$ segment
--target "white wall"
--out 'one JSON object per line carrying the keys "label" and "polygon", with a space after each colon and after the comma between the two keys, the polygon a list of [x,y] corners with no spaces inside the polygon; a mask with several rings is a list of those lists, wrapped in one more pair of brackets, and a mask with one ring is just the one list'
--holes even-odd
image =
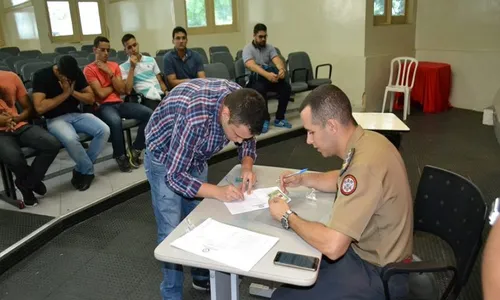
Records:
{"label": "white wall", "polygon": [[390,62],[394,57],[403,56],[415,57],[415,28],[414,17],[415,7],[410,9],[409,24],[394,25],[384,26],[386,25],[374,26],[373,17],[373,0],[367,0],[366,11],[365,58],[366,56],[366,77],[365,81],[366,101],[366,111],[381,111],[385,87],[387,86],[390,73]]}
{"label": "white wall", "polygon": [[14,45],[19,47],[21,50],[34,49],[40,49],[40,44],[38,28],[36,22],[35,12],[34,7],[30,6],[25,8],[19,9],[12,11],[5,9],[5,14],[2,14],[2,22],[6,44],[8,46]]}
{"label": "white wall", "polygon": [[123,50],[121,43],[122,36],[126,33],[134,34],[139,42],[141,51],[150,52],[153,56],[158,49],[172,48],[170,35],[175,23],[173,0],[150,0],[146,1],[140,0],[130,0],[107,4],[106,10],[107,18],[107,23],[109,30],[109,38],[111,42],[111,47],[119,50]]}
{"label": "white wall", "polygon": [[500,17],[500,2],[488,0],[443,0],[439,1],[433,0],[419,0],[417,15],[416,46],[416,54],[418,59],[422,61],[434,61],[450,63],[453,75],[451,101],[452,106],[467,109],[480,110],[492,104],[493,97],[500,87]]}
{"label": "white wall", "polygon": [[[331,63],[333,66],[332,81],[347,93],[353,105],[358,109],[361,105],[361,97],[364,89],[365,73],[364,46],[365,22],[365,1],[355,0],[315,0],[301,1],[279,0],[243,0],[245,16],[242,20],[242,30],[246,44],[251,41],[253,33],[253,26],[260,21],[268,26],[269,42],[280,49],[285,57],[292,51],[306,51],[311,57],[313,68],[317,65],[323,63]],[[327,75],[325,69],[323,76]]]}

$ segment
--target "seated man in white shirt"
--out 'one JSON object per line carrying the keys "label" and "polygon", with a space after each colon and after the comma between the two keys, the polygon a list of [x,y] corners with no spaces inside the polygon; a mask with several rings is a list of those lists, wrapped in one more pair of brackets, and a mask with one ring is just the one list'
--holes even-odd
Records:
{"label": "seated man in white shirt", "polygon": [[137,93],[142,94],[141,103],[154,111],[160,102],[167,93],[167,88],[164,82],[159,68],[154,58],[142,55],[139,50],[139,44],[136,40],[134,35],[130,34],[125,34],[122,38],[122,43],[129,58],[126,62],[120,65],[122,77],[125,82],[125,91],[127,95],[131,94],[133,90]]}

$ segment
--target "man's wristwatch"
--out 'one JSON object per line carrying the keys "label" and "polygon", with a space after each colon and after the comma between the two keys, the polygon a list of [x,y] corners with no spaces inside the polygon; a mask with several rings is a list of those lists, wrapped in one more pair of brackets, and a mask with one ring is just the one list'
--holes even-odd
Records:
{"label": "man's wristwatch", "polygon": [[289,222],[288,220],[290,215],[293,214],[297,215],[294,211],[288,210],[284,214],[281,219],[281,223],[284,229],[289,229],[290,227]]}

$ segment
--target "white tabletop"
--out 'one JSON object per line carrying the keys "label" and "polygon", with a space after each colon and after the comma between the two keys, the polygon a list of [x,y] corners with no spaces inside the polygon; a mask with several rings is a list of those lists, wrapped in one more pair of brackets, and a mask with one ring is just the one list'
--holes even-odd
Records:
{"label": "white tabletop", "polygon": [[354,111],[353,116],[354,118],[363,129],[378,131],[383,131],[406,132],[411,130],[402,120],[392,113],[383,113],[361,112],[355,113]]}
{"label": "white tabletop", "polygon": [[[302,286],[309,286],[315,283],[318,272],[314,272],[287,267],[274,265],[273,261],[278,250],[321,258],[321,253],[304,241],[291,230],[286,230],[282,228],[279,222],[272,219],[268,209],[265,209],[233,216],[222,202],[212,199],[204,199],[188,217],[194,225],[200,224],[209,217],[220,222],[280,238],[278,242],[249,272],[243,271],[187,252],[170,246],[171,242],[185,234],[187,227],[186,219],[155,249],[155,256],[158,260],[168,262],[257,278]],[[291,199],[290,206],[300,216],[306,219],[325,223],[329,220],[334,194],[329,194],[316,192],[316,201],[307,200],[306,195],[312,190],[302,187],[289,190]],[[258,180],[256,188],[276,186],[276,180],[285,169],[265,166],[254,166]],[[236,165],[229,173],[230,176],[240,176],[240,165]],[[224,186],[224,179],[220,184]]]}

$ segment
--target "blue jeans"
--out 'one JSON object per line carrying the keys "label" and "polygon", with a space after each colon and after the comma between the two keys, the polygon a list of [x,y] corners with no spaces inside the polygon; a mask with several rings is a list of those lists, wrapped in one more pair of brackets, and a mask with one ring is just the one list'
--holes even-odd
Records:
{"label": "blue jeans", "polygon": [[[83,174],[89,175],[93,174],[93,165],[98,156],[102,151],[110,135],[110,129],[105,123],[92,114],[86,113],[68,113],[52,119],[47,119],[47,127],[49,132],[58,139],[65,148],[70,156],[76,162],[75,170]],[[84,149],[80,142],[78,133],[84,133],[93,137],[88,149]]]}
{"label": "blue jeans", "polygon": [[[150,184],[153,208],[157,224],[158,236],[157,241],[159,245],[176,227],[200,202],[199,200],[187,199],[171,190],[165,183],[166,166],[157,161],[147,149],[144,158],[144,164],[147,178]],[[184,278],[182,266],[169,263],[162,263],[163,281],[160,286],[161,293],[164,300],[181,300],[183,293],[183,282]],[[192,275],[195,280],[209,280],[209,274],[208,270],[193,268],[191,270]],[[207,180],[207,166],[202,173],[194,172],[190,174],[206,183]]]}
{"label": "blue jeans", "polygon": [[113,148],[113,157],[117,158],[125,154],[125,148],[122,124],[122,118],[129,119],[135,119],[140,121],[136,138],[132,146],[137,150],[143,150],[145,147],[145,141],[144,130],[153,112],[151,109],[138,103],[124,102],[120,103],[116,103],[102,104],[99,109],[98,116],[109,126],[111,133],[111,140]]}

